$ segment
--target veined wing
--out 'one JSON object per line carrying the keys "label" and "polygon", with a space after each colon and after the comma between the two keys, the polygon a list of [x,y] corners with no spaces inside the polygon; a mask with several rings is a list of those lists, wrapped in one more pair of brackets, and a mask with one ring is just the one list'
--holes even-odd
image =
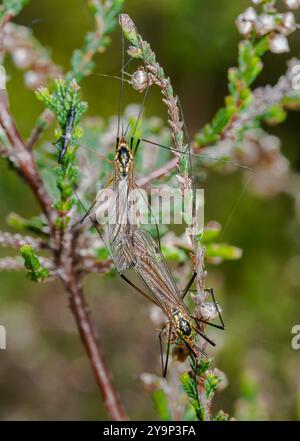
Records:
{"label": "veined wing", "polygon": [[132,205],[129,198],[129,193],[132,187],[131,182],[132,175],[130,175],[124,178],[116,180],[114,188],[115,196],[108,209],[108,221],[106,227],[105,239],[107,244],[110,248],[113,259],[117,269],[120,273],[132,266],[133,262],[131,241],[132,233],[136,228],[135,205]]}
{"label": "veined wing", "polygon": [[[131,226],[126,225],[126,232],[124,227],[120,229],[118,225],[114,226],[118,229],[118,234],[115,235],[113,240],[109,237],[108,228],[108,224],[105,229],[104,240],[106,247],[110,250],[110,254],[119,273],[121,273],[130,268],[134,265],[134,261],[132,251],[132,245],[131,241],[132,233]],[[110,225],[110,233],[112,233],[112,230]]]}
{"label": "veined wing", "polygon": [[142,229],[137,229],[133,232],[132,239],[134,263],[134,268],[146,287],[149,293],[149,299],[160,307],[167,316],[170,316],[171,310],[180,307],[185,307],[181,299],[180,293],[172,275],[156,243],[150,234],[146,231]]}

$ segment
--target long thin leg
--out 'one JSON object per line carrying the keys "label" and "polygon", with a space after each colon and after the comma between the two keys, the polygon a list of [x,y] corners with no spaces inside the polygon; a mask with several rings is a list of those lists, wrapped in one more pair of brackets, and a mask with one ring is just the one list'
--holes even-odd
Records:
{"label": "long thin leg", "polygon": [[213,157],[204,153],[199,154],[190,152],[186,152],[178,150],[176,147],[165,146],[160,144],[153,141],[142,138],[141,141],[145,142],[158,147],[182,154],[187,155],[194,157],[206,158],[211,160],[225,163],[234,165],[240,168],[242,168],[252,172],[254,172],[255,171],[251,168],[243,164],[236,161],[229,160],[221,158]]}
{"label": "long thin leg", "polygon": [[171,337],[171,333],[172,327],[170,323],[169,330],[168,340],[167,349],[165,365],[163,375],[164,379],[165,378],[167,374],[168,363],[169,359],[170,345]]}
{"label": "long thin leg", "polygon": [[[213,288],[208,288],[210,289],[206,289],[212,296],[215,308],[216,308],[218,314],[219,320],[220,318],[221,325],[217,325],[207,321],[203,319],[192,316],[193,319],[197,321],[208,325],[214,327],[218,329],[224,330],[225,329],[225,325],[224,323],[220,312],[213,292]],[[195,292],[196,292],[196,290],[192,290]]]}
{"label": "long thin leg", "polygon": [[[138,292],[148,299],[149,300],[150,300],[149,296],[142,290],[127,278],[124,274],[120,274],[121,278],[123,278],[123,280],[124,280],[132,287]],[[152,302],[155,304],[157,303]]]}
{"label": "long thin leg", "polygon": [[222,325],[217,325],[207,321],[203,319],[202,319],[192,316],[192,318],[196,321],[209,325],[218,329],[224,330],[225,329],[224,325],[220,326]]}
{"label": "long thin leg", "polygon": [[161,253],[162,251],[160,237],[159,229],[157,223],[155,223],[156,230],[157,234],[157,238],[159,250]]}
{"label": "long thin leg", "polygon": [[[157,239],[158,243],[159,251],[162,252],[161,245],[159,229],[155,218],[150,206],[148,203],[148,202],[143,196],[141,192],[141,194],[143,199],[148,207],[149,210],[151,215],[151,223],[152,221],[152,216],[155,221],[155,226],[157,234]],[[139,189],[139,188],[136,184],[136,188]]]}
{"label": "long thin leg", "polygon": [[161,337],[162,331],[160,331],[159,334],[160,351],[161,362],[162,375],[163,377],[164,372],[164,368],[163,355],[163,351],[162,336]]}
{"label": "long thin leg", "polygon": [[195,344],[194,343],[194,347],[202,354],[207,358],[208,358],[208,355],[205,351]]}
{"label": "long thin leg", "polygon": [[85,221],[88,216],[89,218],[89,216],[91,212],[95,206],[97,202],[96,198],[95,200],[90,207],[86,212],[82,218],[80,219],[79,223],[81,224]]}
{"label": "long thin leg", "polygon": [[191,353],[194,357],[196,360],[197,358],[197,356],[195,352],[186,340],[182,339],[185,344]]}
{"label": "long thin leg", "polygon": [[135,159],[140,143],[140,141],[142,140],[138,139],[136,143],[135,148],[133,154],[133,155]]}
{"label": "long thin leg", "polygon": [[193,330],[199,335],[203,338],[209,343],[213,346],[217,345],[203,333],[198,329],[194,327],[193,326]]}
{"label": "long thin leg", "polygon": [[215,299],[213,288],[208,289],[209,293],[210,292],[213,299],[214,304],[216,309],[218,313],[219,318],[222,325],[223,329],[225,329],[225,327],[221,314],[217,305],[217,303]]}
{"label": "long thin leg", "polygon": [[194,281],[196,276],[196,272],[194,272],[191,278],[183,291],[181,295],[182,300],[183,300],[190,289],[190,288],[192,285]]}
{"label": "long thin leg", "polygon": [[166,358],[165,362],[164,364],[163,357],[163,352],[162,337],[161,335],[163,331],[160,331],[159,336],[160,348],[161,360],[162,370],[162,374],[163,378],[165,378],[167,374],[167,372],[169,357],[170,348],[171,334],[172,328],[170,323],[169,329],[168,340]]}

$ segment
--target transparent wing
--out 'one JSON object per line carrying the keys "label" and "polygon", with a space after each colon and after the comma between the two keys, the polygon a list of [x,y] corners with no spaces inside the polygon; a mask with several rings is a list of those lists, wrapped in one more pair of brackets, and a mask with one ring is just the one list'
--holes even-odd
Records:
{"label": "transparent wing", "polygon": [[149,299],[156,304],[169,316],[173,308],[184,307],[180,294],[173,277],[156,243],[152,237],[147,231],[140,229],[136,229],[133,233],[132,240],[134,263],[134,268],[146,287],[149,293]]}
{"label": "transparent wing", "polygon": [[[131,235],[129,231],[123,234],[122,229],[118,229],[118,234],[115,235],[113,240],[108,236],[107,227],[105,228],[104,241],[106,246],[109,250],[115,265],[118,272],[121,273],[130,268],[134,265],[134,261],[132,252]],[[110,233],[113,231],[110,229]]]}
{"label": "transparent wing", "polygon": [[130,202],[130,193],[133,181],[131,173],[129,176],[115,181],[114,190],[115,195],[109,206],[108,213],[108,219],[105,238],[107,243],[111,250],[116,267],[120,273],[121,272],[131,267],[133,263],[131,239],[133,230],[136,228],[136,216],[135,205]]}

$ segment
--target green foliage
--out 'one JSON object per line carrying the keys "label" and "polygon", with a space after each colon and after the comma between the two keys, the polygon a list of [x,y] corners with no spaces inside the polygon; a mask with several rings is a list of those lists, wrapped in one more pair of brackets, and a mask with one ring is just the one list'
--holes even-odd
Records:
{"label": "green foliage", "polygon": [[15,17],[23,8],[28,2],[30,0],[3,0],[3,4],[1,5],[0,6],[0,20],[2,20],[7,13],[11,13]]}
{"label": "green foliage", "polygon": [[180,375],[180,379],[185,392],[187,395],[189,399],[190,403],[193,407],[195,411],[196,416],[198,420],[202,421],[206,418],[205,417],[203,406],[200,402],[199,399],[197,380],[193,377],[187,372],[185,372]]}
{"label": "green foliage", "polygon": [[[203,398],[199,399],[200,390],[203,390],[205,394],[205,401],[209,407],[213,397],[213,396],[218,386],[222,379],[221,374],[217,369],[211,370],[213,360],[209,358],[201,357],[199,361],[196,362],[193,358],[190,358],[191,372],[185,372],[179,376],[184,389],[184,390],[188,397],[190,403],[194,409],[197,419],[201,421],[206,420],[206,415],[203,402]],[[187,409],[186,416],[188,415],[190,409]],[[221,412],[217,418],[222,418]]]}
{"label": "green foliage", "polygon": [[[225,106],[217,112],[210,123],[205,125],[201,132],[195,136],[195,140],[198,147],[211,145],[221,140],[224,133],[230,126],[232,122],[247,111],[252,103],[253,97],[251,86],[263,69],[262,57],[270,49],[270,40],[275,34],[270,31],[263,35],[257,34],[256,30],[253,30],[239,43],[237,67],[233,67],[228,70],[228,88],[229,94],[225,99]],[[254,127],[259,126],[261,121],[272,124],[277,124],[282,122],[286,117],[283,101],[280,101],[269,108],[256,118],[251,119],[250,124],[242,125],[235,134],[236,142],[241,142],[246,131]],[[275,2],[267,0],[267,1],[260,2],[262,11],[266,16],[272,17],[279,26],[283,17],[277,11],[274,6]],[[299,92],[294,98],[295,106],[299,107]]]}
{"label": "green foliage", "polygon": [[[81,101],[79,88],[77,82],[91,73],[94,67],[92,57],[95,53],[103,51],[109,43],[108,33],[115,27],[117,14],[123,4],[123,0],[88,2],[97,23],[97,30],[87,35],[82,49],[74,51],[71,62],[71,69],[64,80],[57,80],[51,93],[47,88],[39,89],[37,96],[55,115],[60,126],[56,133],[57,144],[60,149],[69,113],[71,106],[75,107],[75,122],[72,132],[72,138],[63,165],[48,171],[55,183],[58,193],[54,206],[58,214],[55,225],[64,230],[70,219],[68,213],[76,201],[73,195],[73,187],[77,184],[78,171],[74,164],[76,151],[82,132],[78,125],[87,107],[86,103]],[[253,101],[251,86],[262,70],[262,57],[268,49],[269,37],[256,38],[254,34],[240,43],[237,67],[228,71],[228,87],[229,93],[225,100],[225,106],[217,112],[210,124],[206,126],[197,138],[198,145],[212,144],[222,139],[222,134],[235,118],[248,110]],[[197,366],[191,361],[192,372],[182,374],[180,379],[189,401],[185,414],[185,419],[192,419],[196,416],[200,421],[206,418],[204,404],[206,400],[210,403],[222,378],[217,371],[212,369],[212,360],[201,357]],[[225,259],[238,259],[243,254],[239,248],[224,243],[216,243],[221,229],[220,225],[214,224],[205,228],[204,232],[199,239],[206,248],[206,256],[211,262]],[[299,109],[299,92],[295,92],[284,98],[281,102],[270,107],[258,118],[252,120],[250,125],[241,128],[239,139],[242,139],[244,131],[263,122],[270,124],[278,124],[286,118],[286,109]],[[129,50],[131,56],[152,65],[156,63],[156,58],[148,43],[142,44],[134,26],[127,22],[123,26],[124,34],[132,45]],[[30,246],[24,245],[20,250],[30,278],[40,282],[49,276],[49,271],[41,265],[41,260]],[[47,224],[43,216],[25,219],[13,214],[8,218],[8,224],[18,230],[26,230],[42,235],[48,234]],[[244,378],[241,385],[241,393],[250,410],[249,414],[257,415],[258,386],[254,381]],[[169,396],[161,389],[153,392],[153,399],[156,410],[163,420],[171,420],[171,413],[168,402]],[[175,262],[181,263],[186,261],[188,253],[184,250],[166,245],[162,248],[166,258]],[[23,0],[5,1],[0,11],[0,17],[7,9],[7,5],[16,15],[27,2]],[[188,158],[184,155],[180,165],[180,173],[185,174],[188,169]],[[105,248],[100,248],[96,254],[97,259],[103,260],[110,256]],[[218,421],[227,421],[230,417],[221,410],[212,419]],[[97,133],[93,141],[97,148],[100,144],[98,135],[109,134],[107,128]],[[164,71],[160,66],[158,70],[158,80],[167,80]],[[170,84],[166,92],[166,99],[174,98],[172,86]],[[46,128],[45,120],[40,118],[36,126],[42,131]],[[183,144],[183,132],[179,131],[176,135],[176,143]],[[154,132],[162,144],[169,144],[162,141],[161,127]],[[6,146],[7,140],[0,132],[0,141]],[[159,161],[165,162],[164,152],[159,155]],[[106,178],[105,162],[100,170]],[[91,146],[88,132],[86,145]],[[201,388],[201,403],[198,397]],[[144,121],[143,132],[148,121]]]}
{"label": "green foliage", "polygon": [[228,414],[221,410],[211,419],[214,421],[229,421],[229,419],[230,419]]}
{"label": "green foliage", "polygon": [[262,121],[269,125],[275,125],[284,122],[287,116],[287,112],[284,109],[281,103],[273,106],[271,106],[263,113],[261,117]]}
{"label": "green foliage", "polygon": [[263,66],[261,58],[268,49],[268,37],[263,37],[256,40],[244,40],[239,44],[238,67],[230,68],[228,72],[228,89],[230,93],[225,99],[225,106],[219,110],[213,118],[211,123],[206,125],[200,134],[196,135],[196,141],[199,147],[212,144],[220,140],[221,134],[230,123],[235,115],[247,110],[252,101],[252,93],[250,87],[261,71]]}
{"label": "green foliage", "polygon": [[45,106],[55,114],[61,130],[56,133],[57,137],[56,144],[61,153],[64,143],[64,138],[70,110],[73,109],[75,114],[73,127],[71,129],[71,135],[70,142],[62,161],[62,167],[58,167],[54,170],[56,181],[56,185],[59,191],[59,196],[54,205],[59,213],[56,223],[59,228],[64,229],[70,220],[67,214],[75,202],[73,187],[76,185],[78,174],[77,168],[74,164],[75,158],[75,152],[78,146],[78,140],[82,135],[82,131],[78,125],[83,115],[87,109],[87,103],[81,100],[80,93],[80,88],[75,80],[68,81],[61,79],[55,81],[52,93],[46,88],[40,88],[36,93],[37,98],[43,102]]}
{"label": "green foliage", "polygon": [[23,245],[20,249],[20,253],[24,260],[24,265],[25,267],[28,271],[28,277],[33,281],[39,282],[43,281],[47,278],[49,277],[49,272],[47,268],[43,267],[40,263],[39,259],[34,250],[30,245]]}
{"label": "green foliage", "polygon": [[98,52],[103,52],[109,44],[111,40],[108,34],[112,32],[117,22],[117,17],[123,5],[124,0],[102,0],[98,2],[89,2],[90,9],[95,18],[97,28],[95,32],[88,33],[85,37],[83,47],[74,51],[71,58],[71,68],[66,77],[67,80],[75,79],[80,82],[85,77],[91,74],[95,66],[94,62],[92,59],[92,55]]}
{"label": "green foliage", "polygon": [[48,227],[44,215],[35,216],[31,218],[26,219],[15,213],[10,213],[7,219],[7,224],[16,230],[25,231],[23,230],[40,235],[45,235]]}
{"label": "green foliage", "polygon": [[206,373],[205,385],[206,399],[209,400],[211,399],[213,395],[216,390],[219,383],[221,382],[222,378],[218,375],[215,374],[214,371],[210,371]]}
{"label": "green foliage", "polygon": [[238,247],[224,243],[220,243],[216,242],[217,239],[221,231],[221,225],[215,222],[205,227],[203,233],[199,235],[197,239],[205,245],[206,249],[206,258],[211,261],[216,263],[220,263],[224,260],[236,260],[242,258],[242,249]]}
{"label": "green foliage", "polygon": [[162,389],[160,389],[153,391],[152,396],[152,397],[154,405],[155,408],[162,421],[170,421],[173,419],[172,418],[167,397],[165,393]]}
{"label": "green foliage", "polygon": [[[44,87],[40,88],[36,91],[36,95],[39,100],[43,102],[45,106],[55,114],[61,128],[63,130],[65,129],[69,112],[71,108],[75,108],[75,113],[74,130],[87,109],[87,103],[80,100],[80,88],[75,80],[68,81],[63,79],[57,79],[54,84],[54,88],[51,93],[48,88]],[[78,133],[76,137],[80,137]]]}
{"label": "green foliage", "polygon": [[206,245],[206,257],[209,258],[217,258],[223,260],[236,260],[241,258],[242,256],[242,251],[240,248],[224,243],[210,243]]}
{"label": "green foliage", "polygon": [[215,222],[210,224],[205,227],[203,233],[200,238],[204,244],[211,242],[216,239],[219,235],[221,231],[221,225],[218,223]]}
{"label": "green foliage", "polygon": [[214,359],[202,357],[198,363],[196,365],[193,361],[192,364],[192,366],[198,376],[201,376],[211,367],[213,360]]}
{"label": "green foliage", "polygon": [[[61,214],[65,214],[71,209],[74,204],[75,200],[74,195],[74,185],[76,184],[78,173],[76,167],[69,164],[66,168],[59,167],[55,168],[54,172],[56,177],[56,184],[59,190],[60,194],[59,200],[55,202],[54,206]],[[69,219],[65,219],[62,224],[58,218],[57,221],[59,227],[64,228]]]}
{"label": "green foliage", "polygon": [[186,255],[184,251],[177,247],[162,245],[162,250],[164,257],[168,260],[177,262],[181,263],[186,261]]}

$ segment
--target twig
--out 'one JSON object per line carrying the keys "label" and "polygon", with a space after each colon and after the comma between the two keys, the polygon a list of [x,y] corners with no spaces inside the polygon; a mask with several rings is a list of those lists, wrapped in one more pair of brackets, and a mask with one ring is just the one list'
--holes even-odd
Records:
{"label": "twig", "polygon": [[27,150],[14,121],[9,111],[6,93],[4,90],[0,90],[0,123],[6,135],[12,146],[18,161],[18,168],[22,175],[30,186],[39,202],[41,207],[51,226],[53,226],[55,221],[56,215],[52,208],[52,202],[45,189],[40,175],[36,167],[32,154]]}
{"label": "twig", "polygon": [[3,55],[10,54],[16,67],[22,70],[26,70],[24,77],[25,84],[29,89],[34,90],[39,87],[46,85],[49,79],[56,78],[61,75],[62,69],[51,60],[48,52],[33,35],[31,31],[26,27],[9,22],[6,22],[2,29],[0,27],[0,42],[1,52]]}
{"label": "twig", "polygon": [[0,246],[5,247],[16,248],[20,248],[22,245],[27,244],[34,248],[36,250],[38,250],[46,247],[47,245],[46,243],[38,239],[34,238],[30,236],[23,236],[19,234],[13,234],[6,232],[0,231]]}
{"label": "twig", "polygon": [[[77,259],[75,251],[77,238],[77,234],[73,234],[69,230],[68,234],[56,235],[57,229],[55,226],[55,221],[57,214],[45,189],[42,180],[34,162],[32,152],[27,149],[18,131],[14,121],[9,111],[8,106],[7,97],[4,91],[0,91],[0,123],[3,128],[10,143],[17,160],[17,166],[23,177],[29,185],[39,202],[52,228],[52,233],[61,239],[52,250],[54,257],[54,261],[57,267],[57,273],[64,283],[66,290],[69,294],[70,298],[70,306],[77,324],[81,338],[91,362],[93,371],[98,385],[104,400],[105,406],[109,416],[114,420],[123,420],[127,419],[126,415],[120,404],[116,391],[113,386],[110,374],[105,361],[94,331],[78,275],[76,271]],[[3,267],[10,268],[18,266],[17,260],[11,260],[3,262]]]}
{"label": "twig", "polygon": [[45,130],[47,130],[51,124],[54,120],[54,114],[50,111],[46,108],[38,118],[29,138],[26,143],[27,150],[31,150],[40,138]]}
{"label": "twig", "polygon": [[[175,156],[179,176],[178,179],[180,183],[181,193],[184,195],[186,191],[193,192],[193,183],[186,152],[188,152],[188,146],[184,145],[184,134],[182,129],[184,126],[184,122],[178,102],[178,97],[174,94],[170,79],[166,77],[163,69],[157,61],[155,54],[152,50],[148,42],[144,41],[138,33],[134,24],[130,17],[126,14],[121,14],[119,19],[122,30],[132,45],[127,52],[133,57],[142,59],[145,64],[148,84],[154,84],[159,87],[164,97],[162,101],[167,105],[169,119],[168,122],[171,128],[172,135],[176,149]],[[188,230],[194,251],[194,264],[196,271],[197,287],[200,292],[204,292],[205,279],[204,260],[205,252],[205,248],[201,246],[195,235],[194,224]],[[201,403],[204,409],[206,419],[210,421],[210,413],[209,404],[206,398],[205,392],[201,388],[201,383],[202,379],[200,376],[198,385]],[[203,338],[202,349],[205,350],[206,343]],[[195,218],[192,222],[196,222]]]}
{"label": "twig", "polygon": [[123,409],[119,400],[118,395],[112,383],[111,375],[108,369],[98,340],[93,327],[88,306],[84,296],[79,278],[75,271],[76,265],[76,252],[75,250],[78,230],[70,228],[64,235],[63,250],[60,267],[61,277],[64,282],[66,290],[69,294],[70,306],[77,324],[80,335],[88,356],[90,358],[92,367],[95,377],[103,398],[107,413],[114,420],[119,421],[123,421],[128,419]]}
{"label": "twig", "polygon": [[13,270],[24,271],[24,265],[22,261],[15,258],[10,257],[0,258],[0,271],[9,271]]}
{"label": "twig", "polygon": [[177,167],[178,162],[177,158],[174,158],[161,167],[153,171],[146,176],[141,178],[137,179],[137,182],[138,186],[145,188],[153,181],[161,178],[166,176]]}
{"label": "twig", "polygon": [[66,73],[66,79],[70,80],[74,78],[79,81],[91,73],[94,67],[93,59],[96,53],[103,53],[110,42],[110,38],[108,34],[114,26],[116,21],[116,17],[120,11],[123,4],[123,0],[87,0],[87,3],[95,19],[95,31],[89,33],[85,40],[82,48],[73,52],[70,72]]}

